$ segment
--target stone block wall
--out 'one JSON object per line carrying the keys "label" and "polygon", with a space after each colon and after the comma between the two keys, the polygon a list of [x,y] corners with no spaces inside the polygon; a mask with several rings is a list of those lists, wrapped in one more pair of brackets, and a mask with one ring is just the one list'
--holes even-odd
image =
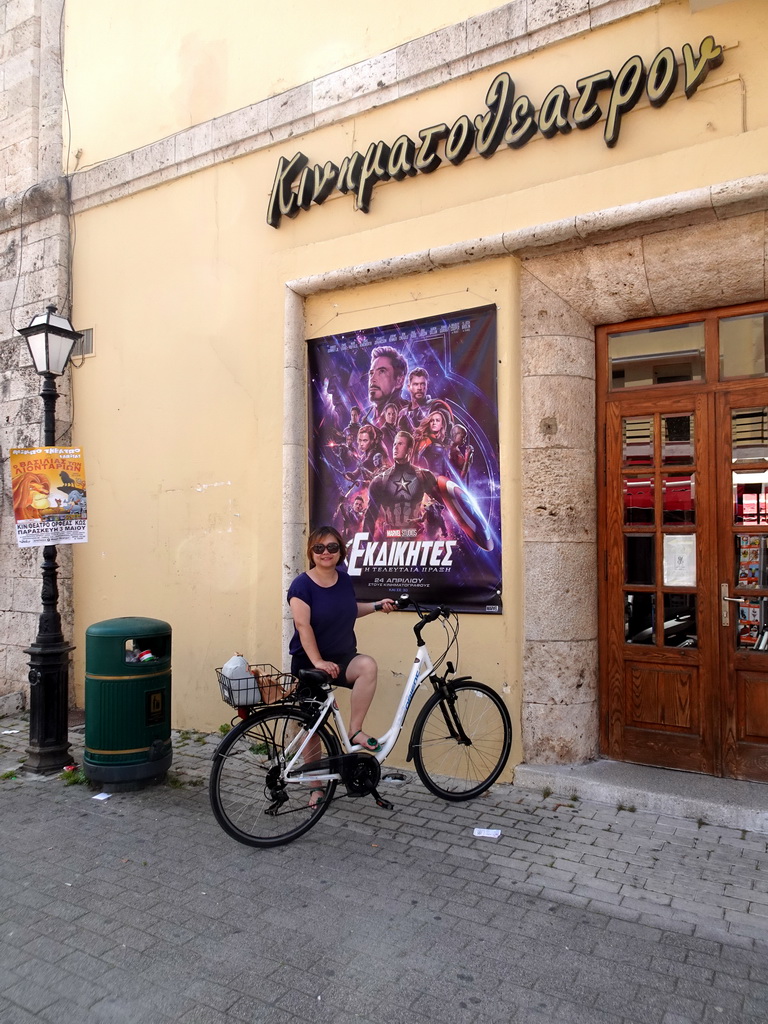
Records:
{"label": "stone block wall", "polygon": [[[24,705],[28,691],[28,658],[23,649],[35,640],[41,603],[41,548],[20,549],[16,546],[9,467],[9,450],[14,447],[38,446],[42,440],[42,402],[39,396],[41,380],[33,369],[26,345],[17,331],[52,302],[67,313],[69,253],[69,203],[61,166],[62,139],[61,122],[62,85],[59,37],[63,0],[7,0],[0,7],[0,174],[4,187],[0,204],[0,715]],[[64,545],[58,549],[60,608],[65,636],[72,636],[72,583],[71,550]],[[71,410],[69,380],[67,375],[58,381],[57,437],[63,444],[70,441]]]}
{"label": "stone block wall", "polygon": [[525,549],[525,603],[524,690],[522,724],[525,759],[529,762],[568,763],[586,760],[597,753],[597,643],[594,325],[526,268],[521,275],[523,526]]}
{"label": "stone block wall", "polygon": [[768,174],[749,179],[575,219],[570,240],[565,237],[547,253],[521,252],[523,472],[523,524],[525,563],[525,635],[522,725],[526,763],[575,763],[597,756],[599,734],[597,632],[597,592],[594,335],[596,325],[768,299]]}

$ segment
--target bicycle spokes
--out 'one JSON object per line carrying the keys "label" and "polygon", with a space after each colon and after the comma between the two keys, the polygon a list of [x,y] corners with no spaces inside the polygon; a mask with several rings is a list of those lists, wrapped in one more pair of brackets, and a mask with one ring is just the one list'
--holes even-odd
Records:
{"label": "bicycle spokes", "polygon": [[511,726],[508,713],[498,695],[483,684],[468,681],[450,686],[448,695],[439,691],[427,702],[415,725],[412,740],[412,748],[416,770],[426,787],[437,795],[449,800],[468,799],[485,791],[498,777],[508,757],[511,741]]}
{"label": "bicycle spokes", "polygon": [[[312,786],[317,784],[311,774],[303,771],[305,765],[335,756],[339,753],[336,737],[323,728],[311,733],[312,724],[302,712],[295,708],[285,706],[265,709],[235,728],[225,738],[214,756],[210,790],[212,807],[219,823],[236,840],[253,846],[272,846],[287,842],[305,832],[326,810],[329,799],[318,802],[311,799]],[[329,780],[324,783],[328,797],[332,796],[337,782]]]}

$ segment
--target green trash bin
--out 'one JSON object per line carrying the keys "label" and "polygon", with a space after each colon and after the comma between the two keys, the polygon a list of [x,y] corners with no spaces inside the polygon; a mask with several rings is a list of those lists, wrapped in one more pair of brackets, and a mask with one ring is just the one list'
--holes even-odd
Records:
{"label": "green trash bin", "polygon": [[95,623],[86,630],[85,707],[85,745],[83,768],[87,778],[106,787],[129,789],[138,788],[162,777],[170,767],[172,760],[171,725],[171,626],[162,620],[139,617],[121,617]]}

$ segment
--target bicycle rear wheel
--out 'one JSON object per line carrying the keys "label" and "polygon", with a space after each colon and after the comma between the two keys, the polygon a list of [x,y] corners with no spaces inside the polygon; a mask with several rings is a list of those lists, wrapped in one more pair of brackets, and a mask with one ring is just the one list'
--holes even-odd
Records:
{"label": "bicycle rear wheel", "polygon": [[[236,726],[220,743],[214,755],[209,788],[212,810],[219,824],[235,840],[255,847],[272,847],[292,841],[311,829],[326,811],[336,789],[337,781],[323,780],[325,795],[315,807],[310,806],[312,790],[310,780],[292,781],[286,776],[285,766],[301,747],[312,724],[312,718],[297,708],[281,706],[262,710]],[[337,737],[323,726],[317,732],[292,769],[292,773],[299,773],[303,764],[338,755],[340,751]]]}
{"label": "bicycle rear wheel", "polygon": [[426,788],[436,795],[450,801],[467,800],[480,794],[490,787],[503,770],[510,752],[512,731],[510,716],[500,696],[486,685],[469,680],[450,686],[448,696],[435,692],[416,719],[411,740],[416,771]]}

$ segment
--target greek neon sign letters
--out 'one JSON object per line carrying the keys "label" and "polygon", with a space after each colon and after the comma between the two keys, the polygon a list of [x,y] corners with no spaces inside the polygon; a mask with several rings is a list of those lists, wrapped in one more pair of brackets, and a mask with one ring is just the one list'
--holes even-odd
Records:
{"label": "greek neon sign letters", "polygon": [[515,83],[508,72],[501,72],[493,79],[485,97],[486,111],[472,118],[463,113],[450,126],[442,122],[419,130],[417,141],[404,134],[391,143],[373,141],[364,153],[355,151],[338,165],[332,162],[310,166],[308,157],[299,151],[290,159],[280,157],[268,204],[267,223],[277,229],[283,217],[293,218],[313,204],[322,205],[334,191],[354,195],[358,210],[368,213],[374,184],[433,172],[445,162],[457,167],[474,151],[483,158],[490,158],[501,146],[519,150],[538,134],[547,139],[570,133],[574,127],[584,131],[605,117],[603,137],[606,145],[612,149],[618,141],[623,117],[632,110],[645,93],[652,107],[662,107],[676,89],[681,75],[685,98],[692,97],[712,69],[723,63],[723,48],[709,35],[702,40],[697,54],[688,42],[682,48],[681,61],[670,46],[659,51],[647,68],[640,56],[630,56],[616,74],[606,69],[578,79],[575,94],[563,85],[555,85],[544,98],[538,110],[526,94],[517,95]]}

